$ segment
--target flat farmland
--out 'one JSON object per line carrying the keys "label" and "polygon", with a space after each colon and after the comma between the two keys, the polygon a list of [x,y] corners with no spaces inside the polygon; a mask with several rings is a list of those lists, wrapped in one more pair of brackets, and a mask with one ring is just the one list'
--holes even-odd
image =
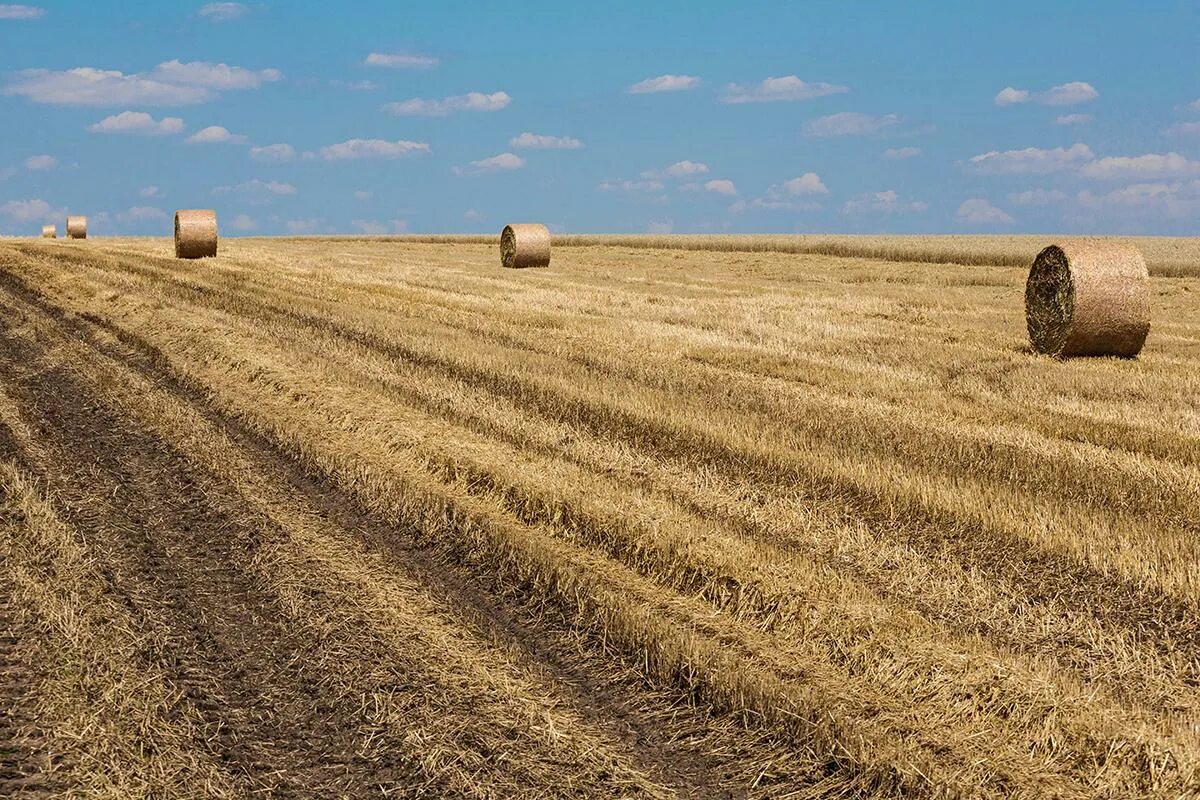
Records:
{"label": "flat farmland", "polygon": [[219,259],[177,262],[166,239],[0,240],[0,701],[0,794],[22,795],[545,797],[1193,797],[1200,777],[1200,241],[1140,241],[1152,271],[1152,328],[1141,358],[1056,361],[1028,351],[1023,306],[1026,259],[1051,240],[952,240],[759,247],[581,236],[556,247],[548,270],[501,270],[495,242],[346,239],[223,240]]}

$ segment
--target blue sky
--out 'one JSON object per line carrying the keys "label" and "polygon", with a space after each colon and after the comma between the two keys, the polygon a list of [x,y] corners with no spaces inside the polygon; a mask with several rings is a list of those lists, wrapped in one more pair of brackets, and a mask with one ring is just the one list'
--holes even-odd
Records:
{"label": "blue sky", "polygon": [[355,3],[47,2],[0,6],[0,234],[29,234],[69,212],[87,214],[95,234],[166,234],[174,208],[216,207],[224,235],[341,232],[494,232],[509,220],[543,221],[566,232],[1082,232],[1200,235],[1200,4],[1194,0],[1136,2],[864,2]]}

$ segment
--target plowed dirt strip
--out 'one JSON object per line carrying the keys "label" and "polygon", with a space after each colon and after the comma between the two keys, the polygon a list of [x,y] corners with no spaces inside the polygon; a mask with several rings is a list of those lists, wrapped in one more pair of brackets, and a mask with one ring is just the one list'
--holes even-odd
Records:
{"label": "plowed dirt strip", "polygon": [[[316,659],[276,620],[284,616],[238,565],[258,556],[265,535],[238,498],[216,493],[171,446],[111,414],[112,398],[91,397],[75,376],[40,355],[39,346],[17,335],[0,336],[0,379],[37,414],[36,427],[52,434],[50,443],[63,462],[63,482],[93,486],[87,495],[115,495],[121,502],[104,506],[90,528],[118,529],[124,542],[116,545],[119,578],[135,592],[152,591],[153,603],[167,606],[150,623],[162,626],[164,637],[181,636],[188,651],[175,672],[199,710],[213,721],[221,758],[234,761],[250,776],[283,793],[301,786],[327,786],[345,792],[357,785],[382,783],[379,766],[354,757],[340,741],[355,737],[353,726],[318,718],[305,706],[327,691],[295,664]],[[333,490],[296,471],[274,477],[292,483],[294,500],[356,535],[374,552],[400,558],[441,591],[473,606],[474,621],[526,661],[536,663],[561,697],[625,742],[632,760],[664,778],[686,796],[723,797],[773,792],[770,759],[779,757],[768,742],[734,732],[728,722],[713,721],[665,693],[648,691],[633,671],[617,668],[601,654],[584,654],[564,619],[559,633],[531,628],[531,617],[544,609],[506,606],[470,587],[448,567],[403,546],[397,535],[329,493]],[[22,313],[48,315],[71,340],[89,339],[89,324],[64,316],[27,291],[18,302]],[[241,442],[247,457],[269,472],[265,459],[281,460],[263,441],[209,412],[207,417]],[[172,378],[156,368],[148,354],[108,347],[110,351],[161,384],[171,386]],[[547,794],[613,796],[615,787],[590,786],[571,793],[542,787]],[[202,407],[202,397],[178,384],[172,390],[185,401]],[[92,507],[95,499],[75,493],[71,502]],[[378,754],[397,743],[378,740]],[[186,508],[194,510],[191,520],[178,520]],[[427,776],[411,776],[428,790]],[[403,774],[403,762],[385,768]],[[270,719],[272,707],[289,712]],[[279,774],[263,775],[270,764]],[[432,794],[450,794],[445,785]]]}

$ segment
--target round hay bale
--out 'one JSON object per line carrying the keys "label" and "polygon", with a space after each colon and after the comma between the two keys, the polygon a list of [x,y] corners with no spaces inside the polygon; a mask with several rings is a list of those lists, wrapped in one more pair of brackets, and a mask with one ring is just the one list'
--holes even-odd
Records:
{"label": "round hay bale", "polygon": [[42,229],[42,238],[46,238],[53,239],[57,238],[56,226],[52,225],[44,225]]}
{"label": "round hay bale", "polygon": [[1042,250],[1033,262],[1026,285],[1026,315],[1030,342],[1037,352],[1063,358],[1075,356],[1116,356],[1132,358],[1140,352],[1150,328],[1150,295],[1148,270],[1141,252],[1133,244],[1111,241],[1079,241],[1053,245]]}
{"label": "round hay bale", "polygon": [[513,224],[505,226],[501,235],[501,256],[502,266],[506,268],[547,267],[550,261],[550,252],[551,240],[549,230],[542,224]]}
{"label": "round hay bale", "polygon": [[188,209],[175,211],[174,240],[176,258],[191,259],[217,256],[218,230],[216,212],[211,209]]}
{"label": "round hay bale", "polygon": [[75,239],[87,239],[87,220],[86,216],[68,216],[66,222],[66,234],[68,238]]}

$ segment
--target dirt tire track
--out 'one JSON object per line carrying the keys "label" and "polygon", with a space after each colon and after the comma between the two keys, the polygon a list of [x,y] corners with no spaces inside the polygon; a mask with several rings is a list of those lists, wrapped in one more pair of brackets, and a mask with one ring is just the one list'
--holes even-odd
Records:
{"label": "dirt tire track", "polygon": [[359,730],[365,723],[358,703],[326,692],[320,675],[305,667],[313,646],[296,629],[287,627],[282,608],[241,566],[255,554],[264,532],[246,525],[235,498],[203,492],[193,467],[168,445],[107,411],[73,377],[56,367],[39,370],[39,347],[0,328],[0,381],[18,399],[59,459],[59,472],[44,476],[59,501],[64,518],[84,534],[109,564],[113,582],[144,626],[160,630],[163,652],[152,654],[208,724],[205,743],[214,757],[244,774],[256,788],[280,796],[377,796],[379,786],[402,787],[419,776],[412,763],[393,750],[374,760],[362,752]]}
{"label": "dirt tire track", "polygon": [[[382,554],[456,606],[477,629],[550,677],[566,699],[591,722],[615,735],[629,750],[636,762],[691,797],[724,798],[742,796],[729,785],[738,783],[739,759],[752,748],[769,746],[727,721],[713,720],[703,708],[691,708],[685,698],[652,689],[630,668],[614,674],[608,654],[580,648],[569,619],[530,599],[519,596],[511,586],[499,595],[461,565],[447,564],[412,537],[366,511],[326,475],[310,473],[272,442],[215,407],[200,388],[181,379],[171,368],[164,355],[145,340],[97,315],[68,313],[13,274],[0,267],[0,286],[11,299],[51,318],[75,339],[134,370],[191,406],[228,436],[261,472],[299,492],[323,518],[365,545],[370,552]],[[172,553],[143,542],[141,578],[148,581],[173,571]],[[205,550],[200,567],[221,564],[230,558],[229,545],[209,538],[200,542]],[[662,723],[665,718],[695,732],[706,730],[725,746],[717,748],[698,737],[678,737]],[[181,509],[196,505],[194,476],[179,482]],[[149,438],[137,456],[141,461],[171,449],[166,443]],[[170,474],[188,474],[182,454],[171,454]],[[203,530],[220,524],[223,518],[219,511],[198,521]],[[175,580],[178,593],[197,585],[199,575]],[[0,336],[0,365],[15,360]],[[145,479],[116,471],[116,486]],[[195,691],[196,679],[190,677],[189,698],[203,705],[204,695]],[[58,412],[68,418],[77,400],[60,403]],[[96,336],[98,328],[121,343],[118,348]],[[128,426],[128,422],[113,417],[108,427]],[[218,646],[222,640],[215,636],[206,644]],[[55,381],[70,382],[69,376],[56,375]],[[7,379],[6,367],[0,367],[0,379]],[[253,532],[241,532],[248,542]],[[29,401],[44,406],[36,396]]]}
{"label": "dirt tire track", "polygon": [[0,556],[0,798],[38,798],[56,796],[57,787],[49,774],[51,761],[43,740],[38,733],[38,718],[32,706],[30,691],[37,678],[29,663],[29,646],[16,604],[12,601],[13,587],[7,576],[8,566],[4,558]]}

